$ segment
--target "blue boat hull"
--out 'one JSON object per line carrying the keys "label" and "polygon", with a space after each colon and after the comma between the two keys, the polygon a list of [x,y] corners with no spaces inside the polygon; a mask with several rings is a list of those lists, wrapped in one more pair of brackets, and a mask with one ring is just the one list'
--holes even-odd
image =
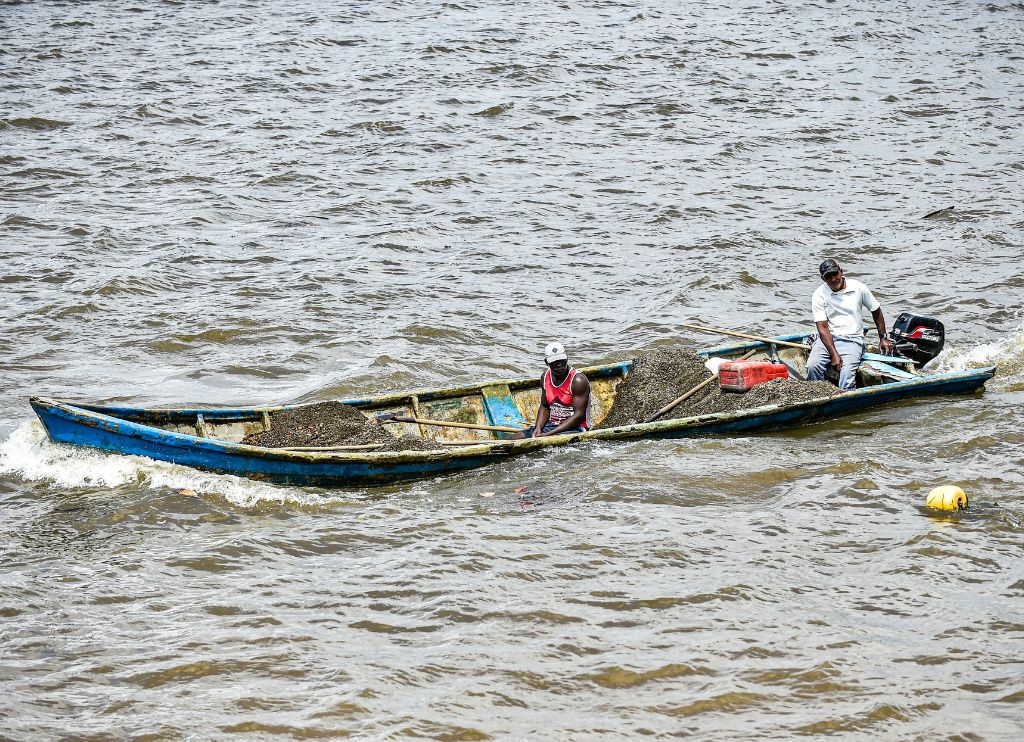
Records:
{"label": "blue boat hull", "polygon": [[370,484],[383,484],[483,466],[508,457],[499,451],[452,457],[441,451],[433,461],[424,451],[389,455],[382,460],[375,457],[353,455],[328,457],[296,454],[276,454],[273,450],[216,441],[167,431],[83,410],[79,412],[72,407],[33,400],[32,405],[52,441],[71,444],[129,455],[136,455],[218,473],[234,474],[254,479],[289,485],[336,487]]}
{"label": "blue boat hull", "polygon": [[[778,405],[733,412],[640,424],[534,439],[513,441],[496,439],[442,451],[368,452],[308,452],[262,448],[169,430],[158,426],[203,414],[221,423],[251,417],[266,411],[256,408],[198,410],[125,408],[74,404],[34,397],[30,402],[52,441],[161,460],[199,469],[285,484],[325,487],[377,485],[480,467],[541,448],[591,440],[625,440],[648,437],[670,438],[742,433],[801,425],[819,419],[837,417],[905,399],[928,395],[969,393],[980,389],[995,373],[994,367],[971,371],[920,377],[868,387],[833,397],[784,406]],[[347,404],[372,410],[379,400],[345,400]],[[594,368],[595,376],[603,372],[622,371],[621,364]],[[536,384],[530,378],[515,383]]]}

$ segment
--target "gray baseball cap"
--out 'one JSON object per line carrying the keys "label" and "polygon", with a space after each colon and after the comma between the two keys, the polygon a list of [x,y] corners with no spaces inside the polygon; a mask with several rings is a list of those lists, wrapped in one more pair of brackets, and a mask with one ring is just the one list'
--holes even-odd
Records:
{"label": "gray baseball cap", "polygon": [[841,268],[837,261],[833,259],[827,259],[821,263],[819,267],[819,275],[823,278],[832,273],[837,273],[841,271]]}

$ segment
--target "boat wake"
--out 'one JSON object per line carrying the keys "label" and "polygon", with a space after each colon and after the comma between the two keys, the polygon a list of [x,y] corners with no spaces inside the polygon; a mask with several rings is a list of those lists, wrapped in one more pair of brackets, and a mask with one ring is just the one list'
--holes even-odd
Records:
{"label": "boat wake", "polygon": [[321,507],[339,503],[351,503],[351,498],[340,498],[310,493],[303,489],[269,484],[230,475],[220,475],[143,457],[104,452],[75,446],[54,444],[49,440],[41,423],[33,419],[17,427],[0,445],[0,476],[17,476],[28,481],[43,482],[60,489],[91,488],[110,488],[133,485],[150,490],[164,492],[168,489],[204,497],[223,498],[234,506],[250,508],[272,503]]}
{"label": "boat wake", "polygon": [[926,367],[926,371],[934,373],[955,372],[995,365],[997,366],[996,376],[987,385],[990,389],[1002,391],[1017,391],[1024,390],[1024,323],[1015,329],[1009,336],[981,344],[969,346],[947,346],[941,355]]}

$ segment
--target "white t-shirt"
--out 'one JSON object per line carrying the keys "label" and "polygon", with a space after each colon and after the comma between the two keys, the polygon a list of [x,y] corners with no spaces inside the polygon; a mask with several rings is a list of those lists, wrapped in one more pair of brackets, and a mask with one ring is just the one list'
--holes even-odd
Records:
{"label": "white t-shirt", "polygon": [[830,332],[834,335],[847,336],[863,336],[864,332],[862,315],[861,311],[862,307],[873,313],[879,307],[879,303],[865,285],[855,279],[847,278],[845,288],[835,293],[824,283],[815,290],[812,296],[812,315],[815,322],[827,321]]}

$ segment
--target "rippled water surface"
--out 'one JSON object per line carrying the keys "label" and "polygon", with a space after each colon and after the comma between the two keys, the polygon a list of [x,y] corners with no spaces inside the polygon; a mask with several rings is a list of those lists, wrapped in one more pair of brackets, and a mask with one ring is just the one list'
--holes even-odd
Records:
{"label": "rippled water surface", "polygon": [[[0,390],[0,737],[13,740],[440,739],[791,738],[1017,740],[1024,736],[1022,525],[1024,521],[1024,343],[1021,217],[1024,6],[1017,2],[741,3],[292,2],[17,3],[0,5]],[[809,427],[748,437],[591,444],[542,452],[481,470],[383,489],[324,490],[276,486],[49,443],[26,401],[32,395],[134,404],[307,402],[540,373],[542,344],[559,338],[579,365],[627,358],[651,344],[717,345],[678,326],[691,321],[767,335],[808,329],[816,263],[829,255],[871,286],[889,318],[911,308],[942,319],[949,333],[939,369],[999,365],[984,394],[906,402]],[[923,508],[927,491],[956,482],[972,497],[968,513],[945,515]]]}

